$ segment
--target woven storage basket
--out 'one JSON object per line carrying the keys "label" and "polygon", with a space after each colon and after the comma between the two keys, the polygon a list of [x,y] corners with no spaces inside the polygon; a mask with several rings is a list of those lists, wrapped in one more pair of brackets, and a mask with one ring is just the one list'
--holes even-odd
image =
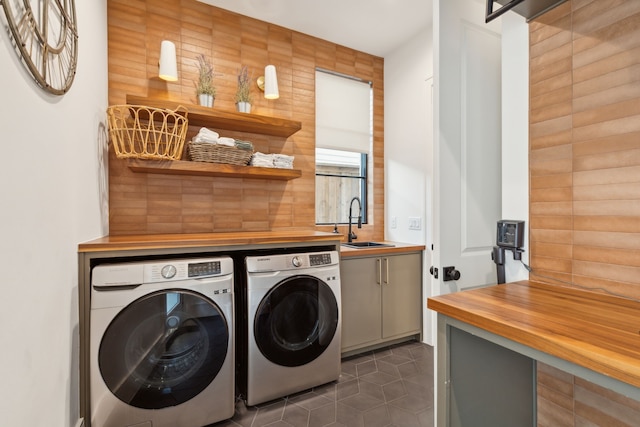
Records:
{"label": "woven storage basket", "polygon": [[[138,105],[116,105],[108,107],[107,112],[109,132],[117,158],[133,158],[167,160],[177,160],[181,159],[188,128],[188,122],[185,108],[180,106],[175,110],[162,109]],[[176,113],[182,109],[182,114]]]}
{"label": "woven storage basket", "polygon": [[249,150],[245,150],[223,145],[207,143],[200,143],[188,142],[187,147],[189,156],[192,161],[216,163],[239,165],[247,165],[252,157],[253,152]]}

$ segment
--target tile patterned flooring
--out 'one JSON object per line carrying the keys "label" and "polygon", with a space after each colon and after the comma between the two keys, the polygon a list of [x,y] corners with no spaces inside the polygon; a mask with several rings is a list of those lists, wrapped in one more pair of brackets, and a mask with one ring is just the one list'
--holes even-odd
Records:
{"label": "tile patterned flooring", "polygon": [[341,376],[337,381],[280,399],[252,407],[246,407],[242,401],[238,401],[234,418],[212,425],[216,427],[318,427],[322,426],[339,427],[434,427],[433,358],[433,347],[413,341],[343,359]]}

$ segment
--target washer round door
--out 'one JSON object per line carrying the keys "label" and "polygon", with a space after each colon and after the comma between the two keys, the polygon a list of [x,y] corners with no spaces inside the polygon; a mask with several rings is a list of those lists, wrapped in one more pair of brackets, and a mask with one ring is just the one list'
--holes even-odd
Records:
{"label": "washer round door", "polygon": [[156,409],[178,405],[189,400],[201,392],[214,380],[224,363],[227,353],[229,338],[228,319],[215,303],[201,294],[184,290],[163,290],[145,296],[131,303],[120,312],[109,325],[102,338],[98,358],[99,368],[104,381],[113,394],[125,403],[139,408]]}
{"label": "washer round door", "polygon": [[301,366],[314,360],[321,355],[332,342],[338,326],[338,304],[334,293],[326,283],[312,276],[300,275],[285,279],[272,288],[262,300],[257,308],[254,323],[254,338],[262,354],[272,362],[282,366]]}

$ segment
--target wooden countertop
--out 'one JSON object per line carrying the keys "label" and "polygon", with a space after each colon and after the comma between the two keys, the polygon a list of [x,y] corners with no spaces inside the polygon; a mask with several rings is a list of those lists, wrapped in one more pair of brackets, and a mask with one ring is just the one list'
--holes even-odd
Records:
{"label": "wooden countertop", "polygon": [[428,308],[466,323],[621,381],[640,388],[640,302],[628,299],[578,289],[527,281],[522,281],[438,296],[428,299]]}
{"label": "wooden countertop", "polygon": [[378,241],[381,243],[386,243],[394,246],[365,248],[352,248],[341,245],[340,254],[342,258],[372,256],[387,255],[410,252],[421,251],[425,249],[425,245],[410,244],[390,241]]}
{"label": "wooden countertop", "polygon": [[[243,232],[215,233],[173,234],[137,235],[107,236],[79,244],[78,252],[124,251],[146,249],[164,249],[250,245],[289,243],[310,243],[317,242],[323,244],[328,242],[335,243],[342,240],[344,236],[330,232],[321,232],[313,230],[288,230],[286,231]],[[390,247],[379,247],[358,249],[340,246],[340,257],[375,256],[389,254],[410,252],[424,250],[426,246],[394,242],[380,241],[394,246]]]}
{"label": "wooden countertop", "polygon": [[164,249],[223,246],[308,242],[316,242],[320,243],[335,242],[341,239],[343,235],[312,230],[288,230],[286,231],[244,232],[210,233],[180,234],[137,235],[107,236],[83,243],[78,245],[78,252],[90,252],[150,249]]}

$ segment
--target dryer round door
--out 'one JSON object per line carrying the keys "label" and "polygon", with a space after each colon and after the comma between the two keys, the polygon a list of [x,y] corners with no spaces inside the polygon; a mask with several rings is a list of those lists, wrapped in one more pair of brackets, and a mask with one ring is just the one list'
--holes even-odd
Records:
{"label": "dryer round door", "polygon": [[312,276],[301,275],[288,278],[275,285],[262,300],[257,308],[254,323],[254,338],[262,354],[272,362],[282,366],[301,366],[314,360],[321,355],[332,342],[338,326],[338,304],[334,293],[326,283]]}
{"label": "dryer round door", "polygon": [[191,399],[207,387],[214,379],[222,367],[227,355],[229,336],[228,319],[215,303],[201,294],[184,290],[163,290],[145,296],[131,303],[116,316],[105,331],[101,341],[98,358],[99,368],[104,381],[112,393],[122,401],[134,407],[149,409],[157,409],[178,405]]}

